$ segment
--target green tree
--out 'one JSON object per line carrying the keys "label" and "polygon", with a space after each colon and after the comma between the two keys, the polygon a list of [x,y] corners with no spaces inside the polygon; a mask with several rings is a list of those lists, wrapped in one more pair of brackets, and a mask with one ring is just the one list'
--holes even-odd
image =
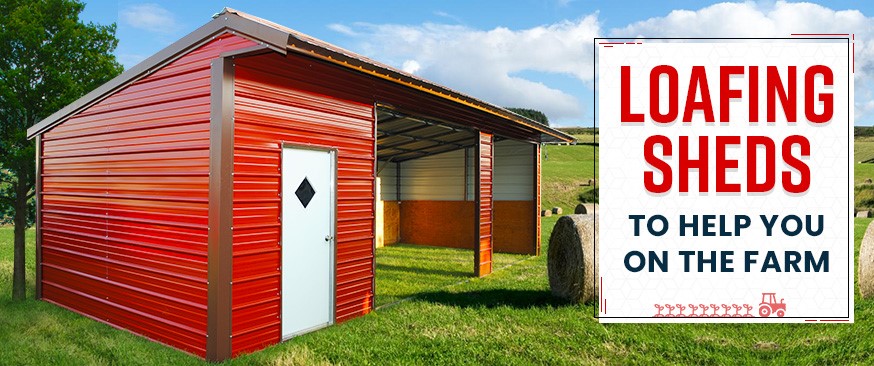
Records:
{"label": "green tree", "polygon": [[535,121],[539,123],[544,125],[549,126],[549,120],[547,116],[542,112],[537,110],[524,108],[507,107],[506,109],[512,112]]}
{"label": "green tree", "polygon": [[0,5],[0,92],[0,204],[4,205],[0,212],[12,211],[14,230],[13,299],[25,298],[25,229],[33,218],[32,199],[35,193],[35,143],[25,137],[27,128],[119,74],[123,70],[112,53],[116,46],[115,25],[97,25],[80,21],[79,16],[85,5],[77,0],[1,0]]}

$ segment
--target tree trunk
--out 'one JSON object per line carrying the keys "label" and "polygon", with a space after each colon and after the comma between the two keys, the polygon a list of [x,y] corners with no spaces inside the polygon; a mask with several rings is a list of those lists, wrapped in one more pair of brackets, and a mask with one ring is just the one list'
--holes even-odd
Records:
{"label": "tree trunk", "polygon": [[14,217],[14,253],[13,276],[13,292],[12,296],[14,300],[23,300],[26,298],[25,243],[25,231],[27,227],[28,209],[27,199],[28,189],[27,183],[20,174],[16,185],[16,195],[14,205],[15,210]]}

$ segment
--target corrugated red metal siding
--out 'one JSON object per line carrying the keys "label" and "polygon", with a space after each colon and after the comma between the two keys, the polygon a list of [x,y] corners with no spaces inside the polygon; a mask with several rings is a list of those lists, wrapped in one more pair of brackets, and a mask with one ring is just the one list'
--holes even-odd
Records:
{"label": "corrugated red metal siding", "polygon": [[484,276],[492,273],[492,225],[493,211],[492,207],[493,197],[493,186],[492,182],[493,174],[493,135],[483,132],[479,132],[478,156],[479,160],[479,180],[478,184],[479,188],[478,205],[479,212],[478,225],[479,225],[477,238],[479,242],[477,249],[475,265],[477,276]]}
{"label": "corrugated red metal siding", "polygon": [[337,199],[336,320],[340,322],[370,312],[372,302],[374,217],[374,156],[375,126],[372,100],[368,98],[369,83],[362,79],[346,78],[334,68],[314,67],[299,57],[270,54],[237,59],[235,67],[234,228],[234,245],[232,347],[234,355],[259,349],[280,340],[280,220],[280,166],[281,146],[283,142],[318,146],[338,149]]}
{"label": "corrugated red metal siding", "polygon": [[206,330],[207,218],[209,159],[209,62],[222,52],[254,45],[250,40],[227,35],[217,38],[103,100],[45,133],[42,155],[42,285],[44,299],[96,319],[201,356],[205,354]]}

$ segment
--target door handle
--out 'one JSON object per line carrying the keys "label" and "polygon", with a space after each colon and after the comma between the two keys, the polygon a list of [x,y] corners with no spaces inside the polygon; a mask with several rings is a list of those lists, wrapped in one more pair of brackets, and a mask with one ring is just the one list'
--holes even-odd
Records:
{"label": "door handle", "polygon": [[331,235],[326,235],[324,239],[325,239],[326,243],[327,242],[331,241],[334,237]]}

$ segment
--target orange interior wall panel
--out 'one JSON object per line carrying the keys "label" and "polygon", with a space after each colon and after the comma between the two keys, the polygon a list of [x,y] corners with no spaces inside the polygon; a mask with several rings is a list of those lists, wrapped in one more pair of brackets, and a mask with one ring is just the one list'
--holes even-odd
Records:
{"label": "orange interior wall panel", "polygon": [[42,299],[100,321],[201,356],[205,356],[207,304],[207,237],[209,174],[210,61],[223,52],[255,45],[250,41],[230,34],[216,38],[102,100],[49,130],[41,138],[42,191],[41,196],[41,243]]}
{"label": "orange interior wall panel", "polygon": [[281,329],[280,274],[281,207],[280,188],[281,183],[280,160],[282,142],[338,149],[337,159],[336,318],[337,323],[367,313],[372,309],[373,276],[375,123],[373,105],[368,96],[369,82],[344,77],[342,70],[322,66],[298,55],[283,56],[271,53],[264,55],[240,58],[235,61],[234,177],[232,347],[234,355],[255,350],[279,342]]}
{"label": "orange interior wall panel", "polygon": [[483,132],[479,132],[477,151],[478,156],[477,173],[477,197],[476,201],[478,214],[477,219],[477,232],[475,252],[475,274],[480,277],[487,275],[492,272],[493,234],[493,186],[492,182],[493,174],[493,135]]}
{"label": "orange interior wall panel", "polygon": [[400,234],[401,230],[400,223],[400,206],[398,201],[383,201],[383,221],[384,245],[389,245],[398,243],[400,240]]}
{"label": "orange interior wall panel", "polygon": [[535,211],[535,201],[494,201],[494,214],[493,233],[494,251],[502,253],[527,254],[532,255],[536,254],[536,249],[534,245],[536,238],[536,227],[535,218],[531,213]]}
{"label": "orange interior wall panel", "polygon": [[475,238],[475,203],[471,201],[435,201],[418,200],[414,201],[401,201],[400,209],[401,242],[413,244],[449,247],[467,249],[473,249]]}

